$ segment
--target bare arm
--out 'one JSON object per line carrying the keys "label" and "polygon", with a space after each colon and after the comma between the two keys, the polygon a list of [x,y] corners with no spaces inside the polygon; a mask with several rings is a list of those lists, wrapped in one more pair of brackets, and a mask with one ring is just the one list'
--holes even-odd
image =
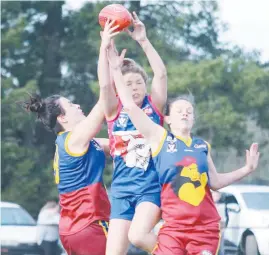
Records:
{"label": "bare arm", "polygon": [[105,138],[95,138],[95,139],[99,144],[102,148],[107,156],[109,156],[110,152],[109,143],[109,139]]}
{"label": "bare arm", "polygon": [[139,42],[144,51],[145,52],[149,62],[154,74],[151,90],[151,97],[153,102],[157,107],[160,112],[162,112],[167,100],[167,75],[166,68],[161,58],[148,39],[144,41]]}
{"label": "bare arm", "polygon": [[103,122],[105,115],[104,117],[104,113],[108,118],[116,112],[118,102],[114,91],[110,81],[110,75],[108,62],[107,55],[107,48],[110,47],[111,42],[111,38],[119,32],[111,33],[118,27],[116,26],[112,28],[113,22],[107,21],[102,37],[102,43],[100,48],[100,52],[98,66],[98,75],[100,87],[100,98],[98,102],[87,117],[77,125],[71,133],[67,141],[68,145],[68,149],[73,153],[79,155],[84,153],[87,149],[89,145],[90,140],[100,131],[102,122]]}
{"label": "bare arm", "polygon": [[91,138],[92,140],[99,131],[100,131],[104,119],[103,106],[102,108],[103,103],[101,98],[100,98],[96,105],[93,108],[87,117],[75,126],[75,128],[71,131],[67,146],[70,151],[74,154],[83,154],[88,148]]}
{"label": "bare arm", "polygon": [[153,122],[134,102],[132,96],[128,90],[124,83],[123,77],[120,68],[120,64],[116,62],[119,61],[114,50],[109,50],[109,57],[110,65],[112,68],[113,75],[116,87],[120,98],[124,107],[133,123],[139,131],[151,145],[152,149],[155,151],[159,144],[162,138],[165,131],[162,127]]}
{"label": "bare arm", "polygon": [[154,74],[151,91],[151,95],[153,103],[157,106],[158,110],[162,111],[166,103],[167,99],[167,73],[166,68],[160,56],[146,36],[146,30],[144,25],[139,19],[134,11],[133,16],[134,31],[125,30],[129,35],[140,44],[146,55]]}
{"label": "bare arm", "polygon": [[254,171],[257,167],[259,158],[258,145],[258,144],[253,143],[255,144],[252,144],[249,151],[247,149],[246,154],[246,164],[245,166],[241,168],[228,173],[218,173],[216,170],[215,166],[211,157],[210,153],[208,153],[208,159],[209,175],[211,187],[213,190],[217,190],[227,186],[235,182],[240,180]]}
{"label": "bare arm", "polygon": [[100,89],[100,92],[104,100],[103,99],[104,107],[104,113],[106,118],[108,119],[112,118],[116,115],[117,111],[118,101],[115,91],[111,83],[112,82],[111,80],[108,60],[107,55],[107,50],[111,43],[111,37],[117,33],[112,34],[112,33],[117,27],[110,28],[113,24],[113,22],[111,22],[107,21],[104,30],[101,34],[102,41],[99,54],[98,69],[98,77]]}

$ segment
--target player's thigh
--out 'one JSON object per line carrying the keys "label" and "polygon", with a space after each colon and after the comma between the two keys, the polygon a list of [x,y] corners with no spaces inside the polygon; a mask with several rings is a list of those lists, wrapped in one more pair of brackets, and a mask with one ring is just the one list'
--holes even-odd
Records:
{"label": "player's thigh", "polygon": [[125,255],[127,252],[129,244],[128,236],[128,232],[131,224],[131,221],[126,220],[122,219],[111,219],[109,223],[109,228],[107,240],[106,249],[106,255]]}
{"label": "player's thigh", "polygon": [[145,233],[149,233],[159,221],[161,216],[161,212],[160,207],[155,204],[151,202],[145,201],[143,201],[137,205],[130,229],[129,234],[129,236],[135,235],[139,235]]}

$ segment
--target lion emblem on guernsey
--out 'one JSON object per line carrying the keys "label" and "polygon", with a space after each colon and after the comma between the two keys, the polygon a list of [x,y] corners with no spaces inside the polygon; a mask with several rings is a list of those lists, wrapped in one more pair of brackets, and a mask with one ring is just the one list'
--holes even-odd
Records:
{"label": "lion emblem on guernsey", "polygon": [[176,164],[177,169],[178,173],[176,177],[172,183],[172,187],[177,196],[182,200],[194,206],[198,206],[202,202],[204,198],[206,193],[205,188],[208,182],[207,172],[199,173],[197,164],[195,159],[191,157],[184,157],[181,161]]}

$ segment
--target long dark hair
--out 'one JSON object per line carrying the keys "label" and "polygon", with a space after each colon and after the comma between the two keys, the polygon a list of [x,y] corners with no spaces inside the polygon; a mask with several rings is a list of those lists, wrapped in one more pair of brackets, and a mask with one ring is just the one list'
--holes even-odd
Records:
{"label": "long dark hair", "polygon": [[57,120],[57,117],[62,114],[66,114],[62,108],[59,103],[60,95],[53,95],[43,99],[38,95],[36,94],[29,94],[29,99],[23,102],[22,105],[27,111],[29,111],[33,112],[37,114],[37,119],[43,123],[46,128],[50,131],[54,131],[56,133],[63,131],[63,127],[61,125]]}

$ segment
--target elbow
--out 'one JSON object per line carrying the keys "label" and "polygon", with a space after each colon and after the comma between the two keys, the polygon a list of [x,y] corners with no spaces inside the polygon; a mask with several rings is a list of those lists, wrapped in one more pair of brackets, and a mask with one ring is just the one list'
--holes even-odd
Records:
{"label": "elbow", "polygon": [[160,78],[158,79],[167,79],[167,71],[165,67],[161,69],[161,71],[160,69],[156,75],[158,77]]}
{"label": "elbow", "polygon": [[125,102],[122,102],[125,110],[128,112],[131,112],[138,107],[131,99],[131,101],[129,100]]}
{"label": "elbow", "polygon": [[221,180],[219,176],[219,174],[215,174],[210,176],[209,175],[210,183],[210,188],[214,191],[216,191],[220,189],[221,187],[222,189],[222,185]]}
{"label": "elbow", "polygon": [[100,89],[107,90],[110,86],[110,84],[108,83],[99,83],[99,85]]}
{"label": "elbow", "polygon": [[167,71],[166,67],[164,67],[161,73],[162,75],[162,77],[167,77]]}
{"label": "elbow", "polygon": [[210,183],[210,187],[213,191],[217,191],[222,188],[223,188],[223,185],[217,180],[214,181]]}
{"label": "elbow", "polygon": [[219,187],[215,185],[212,185],[210,186],[211,190],[216,191],[218,191],[220,188]]}

